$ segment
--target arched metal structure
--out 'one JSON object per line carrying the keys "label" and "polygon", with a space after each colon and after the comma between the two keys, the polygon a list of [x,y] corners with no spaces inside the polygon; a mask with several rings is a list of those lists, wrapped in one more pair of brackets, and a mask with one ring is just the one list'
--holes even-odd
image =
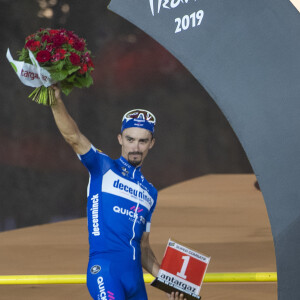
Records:
{"label": "arched metal structure", "polygon": [[259,182],[265,201],[271,225],[275,246],[278,280],[278,300],[300,300],[300,183],[300,141],[299,137],[300,121],[300,14],[289,0],[116,0],[112,0],[108,8],[127,19],[151,36],[170,52],[192,73],[220,107],[239,139],[248,157]]}

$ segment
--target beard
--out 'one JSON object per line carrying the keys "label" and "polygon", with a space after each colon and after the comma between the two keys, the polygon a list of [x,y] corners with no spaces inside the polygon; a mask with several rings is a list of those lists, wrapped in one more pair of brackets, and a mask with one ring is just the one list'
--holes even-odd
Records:
{"label": "beard", "polygon": [[[140,165],[142,161],[142,153],[140,152],[129,152],[128,155],[128,162],[134,167],[136,167]],[[131,154],[132,155],[133,155],[137,156],[136,155],[140,156],[140,159],[136,158],[138,159],[130,159]]]}

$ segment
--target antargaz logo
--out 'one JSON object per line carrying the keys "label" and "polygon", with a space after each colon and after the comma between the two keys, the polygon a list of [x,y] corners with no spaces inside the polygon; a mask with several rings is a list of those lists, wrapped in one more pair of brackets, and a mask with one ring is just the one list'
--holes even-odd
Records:
{"label": "antargaz logo", "polygon": [[149,0],[151,10],[153,17],[155,14],[155,13],[159,14],[161,9],[161,8],[168,9],[172,9],[176,8],[181,4],[187,4],[192,1],[196,2],[198,0]]}

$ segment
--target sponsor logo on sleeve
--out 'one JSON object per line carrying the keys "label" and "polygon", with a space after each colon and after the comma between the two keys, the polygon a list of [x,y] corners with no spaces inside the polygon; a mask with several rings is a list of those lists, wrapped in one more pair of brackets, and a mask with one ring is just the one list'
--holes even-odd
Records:
{"label": "sponsor logo on sleeve", "polygon": [[95,194],[97,195],[93,195],[92,199],[91,197],[92,205],[91,209],[92,223],[92,235],[96,236],[100,236],[99,219],[99,194]]}
{"label": "sponsor logo on sleeve", "polygon": [[91,267],[90,272],[92,274],[96,274],[100,272],[101,268],[101,266],[99,265],[95,265]]}

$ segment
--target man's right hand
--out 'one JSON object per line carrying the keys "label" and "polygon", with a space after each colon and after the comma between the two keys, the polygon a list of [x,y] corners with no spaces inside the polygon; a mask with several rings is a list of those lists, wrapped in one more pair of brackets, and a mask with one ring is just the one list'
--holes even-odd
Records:
{"label": "man's right hand", "polygon": [[51,87],[54,91],[56,100],[59,100],[57,99],[61,100],[61,93],[60,89],[57,84],[53,84]]}

